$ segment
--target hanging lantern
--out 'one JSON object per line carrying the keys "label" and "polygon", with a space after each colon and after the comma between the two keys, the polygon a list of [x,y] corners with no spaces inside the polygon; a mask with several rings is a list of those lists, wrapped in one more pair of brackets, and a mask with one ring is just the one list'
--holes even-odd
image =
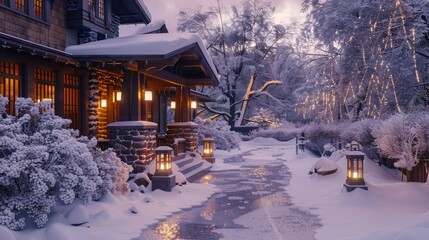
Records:
{"label": "hanging lantern", "polygon": [[155,149],[155,164],[156,166],[154,175],[152,178],[152,190],[159,189],[166,191],[171,191],[171,189],[175,184],[175,176],[172,171],[172,153],[173,149],[167,146],[160,146]]}
{"label": "hanging lantern", "polygon": [[122,97],[122,95],[121,91],[117,91],[119,92],[116,92],[116,101],[121,101]]}
{"label": "hanging lantern", "polygon": [[175,101],[171,101],[170,108],[172,109],[176,109],[176,102]]}
{"label": "hanging lantern", "polygon": [[[363,169],[364,153],[360,151],[356,150],[352,150],[354,151],[347,151],[346,153],[347,167],[347,174],[346,183],[343,185],[347,188],[345,189],[349,192],[352,191],[357,188],[361,188],[368,191],[368,187],[364,185],[366,184],[365,183],[363,175]],[[353,149],[353,145],[351,143],[351,149]]]}
{"label": "hanging lantern", "polygon": [[203,141],[203,152],[202,157],[206,160],[212,163],[216,162],[215,161],[214,154],[215,145],[214,147],[214,139],[212,138],[204,138]]}
{"label": "hanging lantern", "polygon": [[102,99],[101,102],[101,106],[102,108],[106,108],[107,106],[107,100],[106,99]]}
{"label": "hanging lantern", "polygon": [[191,109],[196,109],[197,107],[197,101],[193,100],[192,102],[191,100]]}
{"label": "hanging lantern", "polygon": [[144,100],[147,101],[152,101],[153,97],[153,92],[150,90],[145,90],[144,95]]}

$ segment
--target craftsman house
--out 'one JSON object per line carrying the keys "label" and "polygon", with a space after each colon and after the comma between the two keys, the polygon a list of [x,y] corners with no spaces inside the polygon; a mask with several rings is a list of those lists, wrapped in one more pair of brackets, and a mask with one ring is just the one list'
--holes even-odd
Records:
{"label": "craftsman house", "polygon": [[219,84],[216,70],[200,38],[195,35],[169,33],[164,24],[160,24],[159,28],[149,27],[135,35],[119,38],[119,24],[151,23],[151,15],[141,0],[0,0],[0,94],[10,99],[7,109],[8,113],[13,115],[16,97],[29,97],[36,101],[48,99],[52,101],[56,114],[72,120],[72,128],[79,129],[82,135],[94,136],[100,139],[108,139],[123,160],[135,166],[143,166],[152,159],[154,148],[158,145],[174,145],[176,138],[184,138],[187,150],[196,150],[196,125],[190,121],[197,102],[208,98],[194,90],[196,86],[211,86]]}

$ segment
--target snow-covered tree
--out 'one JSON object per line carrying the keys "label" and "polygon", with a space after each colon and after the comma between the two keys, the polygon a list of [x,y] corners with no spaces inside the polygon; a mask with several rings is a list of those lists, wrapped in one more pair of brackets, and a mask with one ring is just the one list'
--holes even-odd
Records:
{"label": "snow-covered tree", "polygon": [[130,168],[123,163],[110,151],[103,153],[94,148],[94,140],[86,144],[84,140],[77,140],[78,131],[68,128],[71,121],[55,115],[50,102],[33,103],[31,99],[20,98],[16,99],[17,116],[9,116],[4,112],[7,99],[0,96],[0,216],[0,224],[12,229],[23,229],[27,218],[32,219],[38,227],[42,227],[46,224],[51,207],[55,206],[59,202],[63,204],[71,204],[76,198],[86,202],[98,198],[106,191],[121,193],[127,192],[126,182]]}
{"label": "snow-covered tree", "polygon": [[281,122],[273,113],[270,109],[264,108],[257,108],[255,112],[254,116],[249,119],[249,123],[246,125],[253,126],[259,126],[265,128],[277,128],[281,126]]}
{"label": "snow-covered tree", "polygon": [[377,118],[395,112],[403,112],[413,95],[412,86],[421,83],[425,64],[417,53],[427,48],[428,44],[427,37],[429,30],[426,18],[429,16],[429,5],[427,0],[365,0],[353,1],[331,0],[305,0],[303,3],[304,9],[309,11],[303,33],[306,40],[313,44],[312,52],[306,52],[309,57],[307,67],[307,82],[301,90],[301,105],[297,108],[308,115],[315,112],[319,112],[318,117],[327,120],[349,119],[354,121],[366,117]]}
{"label": "snow-covered tree", "polygon": [[246,116],[246,110],[249,102],[255,99],[259,99],[259,101],[268,100],[279,103],[268,91],[268,87],[272,85],[278,85],[280,81],[272,81],[271,65],[273,56],[277,46],[285,37],[287,31],[283,25],[274,24],[273,19],[274,8],[270,2],[251,0],[244,0],[238,5],[234,5],[229,9],[225,9],[222,3],[218,0],[217,6],[213,6],[207,11],[200,9],[185,11],[181,11],[177,30],[197,33],[205,40],[214,62],[221,77],[220,87],[213,90],[202,90],[210,91],[211,95],[217,96],[218,102],[214,104],[204,104],[205,108],[210,112],[224,118],[230,126],[240,125]]}
{"label": "snow-covered tree", "polygon": [[382,122],[381,125],[373,129],[373,134],[375,138],[375,143],[377,147],[382,155],[397,161],[393,164],[399,168],[410,170],[418,164],[422,153],[427,151],[428,137],[427,133],[429,119],[429,115],[426,113],[414,113],[409,115],[401,114],[397,114]]}

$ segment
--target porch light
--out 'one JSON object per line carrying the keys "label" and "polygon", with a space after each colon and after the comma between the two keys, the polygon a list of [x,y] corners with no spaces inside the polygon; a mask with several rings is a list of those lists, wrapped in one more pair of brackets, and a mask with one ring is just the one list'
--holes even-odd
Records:
{"label": "porch light", "polygon": [[166,191],[171,191],[171,189],[175,184],[175,176],[172,171],[172,153],[173,149],[167,146],[160,146],[155,149],[155,164],[156,166],[154,175],[152,178],[152,190],[159,189]]}
{"label": "porch light", "polygon": [[153,94],[151,90],[145,90],[144,95],[144,100],[147,101],[152,101],[153,97]]}
{"label": "porch light", "polygon": [[347,174],[346,183],[343,185],[347,188],[345,189],[349,192],[352,191],[357,188],[361,188],[365,190],[369,190],[365,183],[363,175],[363,167],[364,155],[365,154],[358,150],[360,150],[359,143],[358,145],[355,141],[354,143],[350,144],[353,151],[347,151],[346,153],[347,167]]}
{"label": "porch light", "polygon": [[214,139],[212,138],[204,138],[203,141],[203,153],[202,157],[206,160],[212,163],[216,162],[215,161],[214,154],[215,145],[214,147]]}
{"label": "porch light", "polygon": [[192,102],[191,100],[191,109],[196,109],[197,107],[197,103],[194,99]]}
{"label": "porch light", "polygon": [[175,101],[171,101],[170,108],[172,109],[176,109],[176,102]]}
{"label": "porch light", "polygon": [[106,99],[102,99],[101,102],[101,106],[102,108],[106,108],[107,106],[107,100]]}
{"label": "porch light", "polygon": [[119,91],[117,92],[116,93],[116,101],[121,101],[122,97],[122,93],[123,92]]}

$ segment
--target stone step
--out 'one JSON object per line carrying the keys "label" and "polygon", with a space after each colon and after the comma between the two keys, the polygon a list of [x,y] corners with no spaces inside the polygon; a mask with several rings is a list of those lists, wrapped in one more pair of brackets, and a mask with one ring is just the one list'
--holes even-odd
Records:
{"label": "stone step", "polygon": [[186,153],[180,153],[176,156],[173,156],[172,160],[175,161],[185,158],[187,155]]}
{"label": "stone step", "polygon": [[193,160],[194,162],[194,158],[189,156],[186,156],[181,159],[179,160],[174,160],[174,164],[175,162],[176,164],[179,168],[181,168],[186,165],[192,162]]}
{"label": "stone step", "polygon": [[209,172],[210,172],[210,168],[214,165],[204,160],[202,160],[202,162],[201,166],[188,173],[184,174],[188,181],[189,182],[193,182],[197,180],[205,175]]}
{"label": "stone step", "polygon": [[186,176],[186,174],[200,167],[203,163],[202,161],[194,161],[193,159],[193,161],[187,164],[180,168],[180,172]]}

